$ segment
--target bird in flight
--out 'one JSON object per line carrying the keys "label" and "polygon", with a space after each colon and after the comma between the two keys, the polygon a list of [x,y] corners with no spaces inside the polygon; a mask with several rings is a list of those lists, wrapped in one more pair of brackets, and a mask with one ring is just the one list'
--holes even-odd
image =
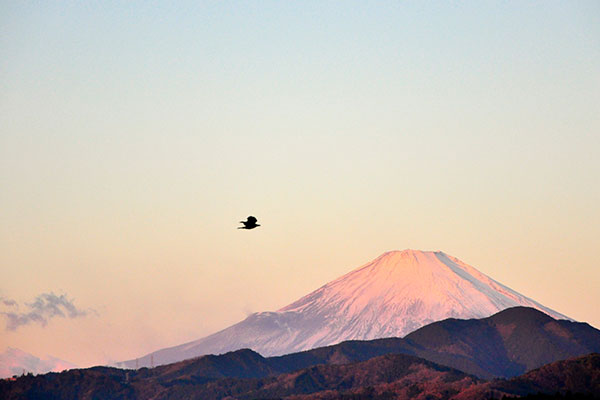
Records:
{"label": "bird in flight", "polygon": [[246,221],[241,221],[239,222],[245,225],[242,227],[238,227],[238,229],[252,229],[257,227],[260,226],[260,225],[256,223],[257,221],[257,219],[253,216],[248,216]]}

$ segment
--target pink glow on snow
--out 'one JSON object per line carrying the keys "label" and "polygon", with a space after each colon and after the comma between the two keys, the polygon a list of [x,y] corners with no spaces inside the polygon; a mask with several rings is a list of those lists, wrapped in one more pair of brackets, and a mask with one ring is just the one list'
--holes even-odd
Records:
{"label": "pink glow on snow", "polygon": [[[405,250],[387,252],[370,262],[332,281],[276,312],[255,313],[239,323],[202,339],[153,353],[155,362],[160,363],[172,362],[205,354],[216,354],[243,348],[250,348],[264,355],[279,355],[337,343],[346,340],[365,340],[388,337],[401,337],[429,323],[448,318],[480,318],[489,316],[509,307],[528,306],[542,311],[558,319],[568,318],[508,288],[456,258],[440,252]],[[145,365],[149,357],[145,356],[139,360],[139,366]],[[134,366],[134,362],[126,362],[127,367]]]}

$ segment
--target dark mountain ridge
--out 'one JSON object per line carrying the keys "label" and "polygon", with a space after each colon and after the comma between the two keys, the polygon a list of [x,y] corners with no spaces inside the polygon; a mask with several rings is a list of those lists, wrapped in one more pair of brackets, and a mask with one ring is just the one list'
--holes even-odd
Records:
{"label": "dark mountain ridge", "polygon": [[589,324],[555,319],[535,309],[526,307],[515,307],[500,312],[487,318],[466,320],[448,319],[430,324],[402,338],[390,338],[367,341],[347,341],[339,344],[282,356],[267,358],[269,365],[283,373],[317,364],[337,364],[361,361],[381,355],[398,353],[416,356],[487,379],[499,377],[509,378],[545,364],[555,361],[588,354],[600,351],[600,330],[593,328]]}
{"label": "dark mountain ridge", "polygon": [[[215,396],[206,398],[214,398],[228,387],[240,387],[240,394],[254,384],[256,390],[265,385],[275,385],[283,377],[306,370],[305,377],[311,377],[313,373],[337,376],[337,366],[357,365],[382,356],[397,355],[401,359],[426,365],[427,375],[444,368],[462,371],[463,378],[469,374],[485,379],[513,377],[548,363],[600,351],[600,331],[587,324],[555,319],[534,309],[523,307],[514,307],[500,312],[488,318],[467,320],[449,319],[433,323],[402,338],[391,338],[368,341],[349,341],[334,345],[282,356],[266,358],[251,350],[245,349],[218,355],[209,355],[150,369],[130,370],[102,367],[20,378],[15,382],[1,381],[0,395],[20,393],[29,398],[78,398],[84,393],[118,393],[118,397],[106,397],[102,394],[99,398],[134,398],[140,391],[171,392],[187,392],[179,386],[213,391]],[[276,396],[292,395],[292,392],[282,392]],[[361,368],[371,368],[366,363]],[[478,379],[471,376],[472,383]]]}
{"label": "dark mountain ridge", "polygon": [[318,365],[292,372],[269,377],[248,379],[230,378],[208,380],[189,371],[174,375],[168,369],[160,368],[131,371],[102,367],[33,376],[24,376],[13,382],[0,381],[0,398],[7,400],[24,399],[82,399],[152,399],[156,400],[179,399],[237,399],[244,400],[257,399],[322,400],[345,399],[401,399],[479,400],[539,394],[562,394],[573,393],[585,395],[592,398],[600,398],[600,353],[552,363],[512,379],[497,379],[486,382],[471,375],[415,357],[401,354],[389,354],[361,362],[346,364]]}
{"label": "dark mountain ridge", "polygon": [[[346,392],[366,387],[391,384],[405,386],[407,382],[419,382],[425,379],[440,382],[454,394],[475,384],[484,382],[473,376],[413,356],[398,354],[389,354],[358,363],[327,365],[316,365],[296,371],[262,378],[249,379],[235,378],[211,379],[199,375],[188,365],[179,365],[179,374],[172,369],[158,367],[151,370],[144,368],[137,371],[131,371],[102,367],[22,377],[13,382],[0,381],[0,397],[7,400],[20,399],[128,399],[151,398],[156,400],[167,399],[276,399],[303,394],[326,392]],[[420,393],[427,390],[414,387],[412,393]]]}
{"label": "dark mountain ridge", "polygon": [[565,320],[557,320],[535,309],[526,307],[513,307],[500,312],[487,318],[464,320],[449,319],[433,323],[408,335],[404,339],[415,351],[415,355],[443,365],[447,365],[484,378],[516,376],[534,368],[556,361],[600,351],[600,331],[586,323],[582,323]]}

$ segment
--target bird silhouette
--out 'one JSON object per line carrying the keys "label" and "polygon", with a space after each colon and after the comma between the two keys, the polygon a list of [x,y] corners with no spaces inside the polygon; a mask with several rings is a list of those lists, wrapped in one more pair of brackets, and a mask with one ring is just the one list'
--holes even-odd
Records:
{"label": "bird silhouette", "polygon": [[238,229],[252,229],[257,227],[260,226],[260,225],[256,223],[257,221],[257,219],[253,216],[248,216],[246,221],[241,221],[239,222],[245,225],[242,227],[238,227]]}

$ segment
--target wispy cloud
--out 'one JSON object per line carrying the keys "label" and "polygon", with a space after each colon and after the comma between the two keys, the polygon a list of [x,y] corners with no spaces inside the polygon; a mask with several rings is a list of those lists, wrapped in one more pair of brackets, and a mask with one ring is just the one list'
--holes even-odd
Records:
{"label": "wispy cloud", "polygon": [[3,298],[5,297],[0,297],[0,303],[2,303],[2,305],[9,307],[17,307],[18,309],[18,305],[17,302],[11,299]]}
{"label": "wispy cloud", "polygon": [[[57,295],[51,292],[38,295],[32,303],[25,303],[24,307],[20,307],[18,303],[12,299],[0,298],[0,302],[3,306],[13,308],[13,310],[6,310],[0,311],[0,313],[6,317],[6,330],[15,331],[21,326],[36,323],[46,327],[50,319],[57,317],[68,318],[78,318],[87,316],[91,314],[97,314],[96,310],[90,309],[85,310],[77,308],[72,300],[68,298],[65,294]],[[26,311],[18,312],[21,308],[26,308]]]}

